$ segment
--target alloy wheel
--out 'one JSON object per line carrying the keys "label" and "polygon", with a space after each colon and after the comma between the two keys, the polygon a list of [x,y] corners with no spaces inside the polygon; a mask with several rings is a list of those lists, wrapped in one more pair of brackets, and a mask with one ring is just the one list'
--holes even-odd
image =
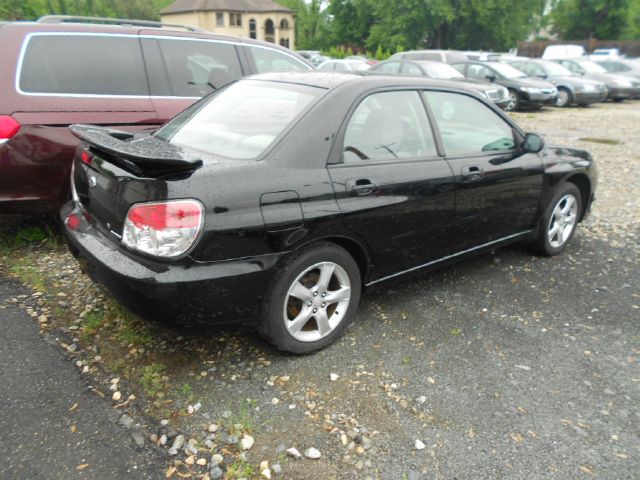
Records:
{"label": "alloy wheel", "polygon": [[519,101],[519,99],[516,92],[511,91],[509,92],[510,100],[505,109],[507,111],[513,111],[517,108]]}
{"label": "alloy wheel", "polygon": [[558,92],[558,96],[556,102],[556,106],[560,107],[564,107],[567,106],[570,100],[569,96],[569,92],[563,89],[559,89]]}
{"label": "alloy wheel", "polygon": [[547,235],[549,243],[553,248],[558,248],[564,245],[570,237],[577,223],[578,215],[578,203],[575,197],[571,194],[567,194],[562,197],[555,206],[550,219],[547,231]]}
{"label": "alloy wheel", "polygon": [[340,324],[348,310],[351,296],[351,284],[347,272],[338,264],[331,262],[322,262],[311,266],[296,278],[290,287],[285,298],[283,318],[286,329],[292,337],[301,342],[314,342],[327,336]]}

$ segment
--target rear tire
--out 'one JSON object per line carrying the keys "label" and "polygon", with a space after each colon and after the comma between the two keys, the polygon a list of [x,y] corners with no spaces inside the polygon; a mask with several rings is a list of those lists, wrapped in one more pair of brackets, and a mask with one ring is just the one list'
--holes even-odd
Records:
{"label": "rear tire", "polygon": [[317,242],[289,255],[276,270],[263,302],[262,312],[257,327],[261,335],[280,350],[296,354],[309,354],[328,346],[341,336],[354,318],[359,302],[361,290],[361,278],[358,266],[349,253],[337,245],[327,242]]}
{"label": "rear tire", "polygon": [[560,254],[566,247],[569,242],[573,237],[575,233],[582,210],[582,201],[581,194],[577,186],[571,183],[566,183],[558,187],[546,208],[539,225],[536,241],[536,248],[542,255],[549,256],[554,256]]}

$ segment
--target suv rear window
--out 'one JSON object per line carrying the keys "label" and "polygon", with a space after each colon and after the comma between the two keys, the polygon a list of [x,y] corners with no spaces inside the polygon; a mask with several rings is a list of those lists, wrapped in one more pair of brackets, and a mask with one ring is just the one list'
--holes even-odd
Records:
{"label": "suv rear window", "polygon": [[247,49],[253,59],[258,73],[284,72],[293,71],[306,71],[312,69],[308,65],[287,54],[277,50],[259,47],[249,46]]}
{"label": "suv rear window", "polygon": [[172,96],[201,97],[222,86],[243,76],[237,53],[233,45],[219,42],[192,40],[160,40],[159,45],[170,81]]}
{"label": "suv rear window", "polygon": [[27,93],[52,94],[119,95],[149,95],[146,75],[139,41],[136,37],[77,35],[70,34],[56,35],[45,34],[30,36],[23,58],[19,80],[20,91]]}

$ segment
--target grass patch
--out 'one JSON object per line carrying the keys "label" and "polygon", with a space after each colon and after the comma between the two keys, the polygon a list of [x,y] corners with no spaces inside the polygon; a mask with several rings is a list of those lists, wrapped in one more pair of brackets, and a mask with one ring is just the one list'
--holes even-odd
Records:
{"label": "grass patch", "polygon": [[45,246],[51,248],[58,248],[62,243],[62,239],[59,232],[59,226],[57,220],[54,216],[41,216],[37,217],[29,216],[6,216],[0,224],[0,247],[5,252],[20,248]]}
{"label": "grass patch", "polygon": [[241,459],[242,458],[237,458],[234,462],[227,467],[226,478],[230,479],[249,478],[256,475],[256,471],[255,467],[246,461]]}
{"label": "grass patch", "polygon": [[256,400],[248,399],[244,399],[240,405],[238,413],[230,418],[229,421],[231,424],[229,427],[229,431],[233,434],[240,434],[244,433],[251,434],[255,429],[255,425],[254,420],[251,414],[251,410],[256,406],[257,402]]}
{"label": "grass patch", "polygon": [[620,141],[612,139],[604,139],[600,138],[584,137],[586,138],[581,138],[578,140],[585,142],[596,143],[608,145],[618,145],[622,143]]}
{"label": "grass patch", "polygon": [[92,311],[87,313],[83,320],[83,330],[85,334],[90,335],[95,335],[103,324],[104,322],[104,313],[99,311]]}
{"label": "grass patch", "polygon": [[23,259],[18,259],[13,266],[10,267],[10,271],[18,277],[22,283],[26,284],[38,291],[45,292],[47,285],[46,278],[41,274],[37,270],[33,265],[25,264]]}
{"label": "grass patch", "polygon": [[146,323],[131,313],[122,306],[114,301],[108,301],[106,315],[109,321],[116,325],[115,337],[119,342],[125,346],[133,345],[136,346],[146,346],[151,344],[154,338],[151,331]]}
{"label": "grass patch", "polygon": [[159,363],[156,363],[149,365],[141,367],[141,375],[140,382],[146,396],[150,397],[152,399],[163,396],[168,386],[168,382],[166,378],[163,374],[166,370],[166,366]]}

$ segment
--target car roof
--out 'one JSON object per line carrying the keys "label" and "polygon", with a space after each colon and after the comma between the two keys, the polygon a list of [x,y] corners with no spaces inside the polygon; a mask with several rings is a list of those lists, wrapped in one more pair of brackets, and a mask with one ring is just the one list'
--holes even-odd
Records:
{"label": "car roof", "polygon": [[477,95],[477,90],[461,85],[455,81],[432,79],[425,77],[418,77],[387,75],[372,73],[344,73],[317,71],[305,72],[288,72],[263,74],[247,77],[243,80],[260,80],[305,85],[332,90],[347,84],[351,87],[372,88],[399,87],[422,88],[441,88],[461,91]]}

